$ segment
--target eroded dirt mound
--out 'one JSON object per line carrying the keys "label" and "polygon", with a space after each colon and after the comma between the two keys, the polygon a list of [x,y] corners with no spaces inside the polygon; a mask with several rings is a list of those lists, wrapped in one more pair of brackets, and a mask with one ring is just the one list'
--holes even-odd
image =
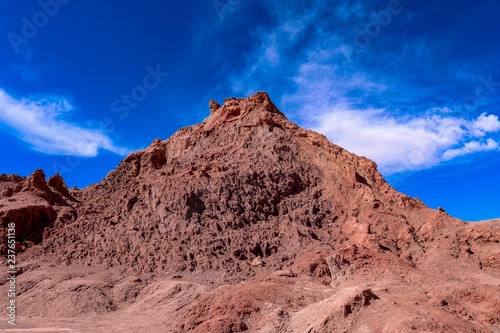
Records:
{"label": "eroded dirt mound", "polygon": [[[222,106],[210,101],[210,115],[203,123],[182,129],[165,141],[155,140],[147,149],[131,154],[101,182],[82,190],[68,189],[59,175],[46,180],[40,170],[29,177],[3,176],[0,180],[0,217],[4,227],[9,220],[17,221],[20,246],[37,244],[23,254],[23,261],[38,263],[18,277],[29,287],[20,297],[27,315],[38,316],[33,325],[39,325],[45,317],[75,317],[98,315],[103,332],[116,323],[122,332],[146,328],[150,331],[197,332],[392,332],[421,331],[454,332],[493,332],[500,326],[500,261],[500,226],[498,221],[468,224],[449,216],[442,210],[431,210],[418,200],[397,192],[385,182],[372,161],[355,155],[331,143],[322,135],[299,127],[287,120],[265,93],[258,93],[248,98],[228,98]],[[66,272],[61,279],[47,281],[50,271]],[[46,288],[49,284],[56,292],[48,298]],[[80,322],[80,327],[94,328],[90,322]],[[52,311],[42,309],[46,301]],[[103,272],[87,271],[85,267]]]}

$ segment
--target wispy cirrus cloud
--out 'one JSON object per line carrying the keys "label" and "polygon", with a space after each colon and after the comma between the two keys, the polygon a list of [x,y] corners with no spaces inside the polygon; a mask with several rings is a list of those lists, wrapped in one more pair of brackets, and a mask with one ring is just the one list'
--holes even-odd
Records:
{"label": "wispy cirrus cloud", "polygon": [[64,98],[53,96],[38,100],[24,99],[16,99],[0,88],[0,121],[13,129],[20,138],[29,144],[36,150],[44,153],[58,155],[72,155],[86,157],[95,157],[101,148],[121,155],[125,155],[130,152],[127,148],[115,146],[109,137],[97,130],[87,128],[65,121],[63,116],[71,112],[72,108],[71,104]]}

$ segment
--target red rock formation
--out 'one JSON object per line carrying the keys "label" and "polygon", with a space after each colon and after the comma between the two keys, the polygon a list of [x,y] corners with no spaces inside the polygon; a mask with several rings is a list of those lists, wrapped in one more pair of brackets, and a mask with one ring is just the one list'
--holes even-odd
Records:
{"label": "red rock formation", "polygon": [[[44,174],[37,171],[28,180],[5,175],[1,180],[0,216],[4,226],[8,219],[16,219],[20,226],[21,241],[43,242],[25,253],[26,262],[49,259],[71,271],[84,267],[105,267],[110,275],[105,278],[95,272],[80,273],[89,277],[83,290],[74,291],[63,278],[60,297],[101,297],[98,307],[79,302],[81,308],[70,308],[68,316],[88,311],[110,313],[108,321],[118,318],[124,309],[140,321],[141,309],[170,316],[171,321],[140,326],[178,332],[347,332],[454,331],[489,332],[500,324],[500,296],[498,290],[500,278],[499,248],[500,230],[498,222],[468,224],[449,216],[443,210],[432,210],[419,201],[397,192],[387,184],[372,161],[355,155],[328,141],[323,135],[300,128],[286,119],[264,92],[245,99],[228,98],[222,106],[211,100],[209,117],[202,123],[180,130],[167,140],[155,140],[147,149],[131,154],[101,182],[82,190],[68,190],[60,176],[51,177],[46,185]],[[41,290],[33,287],[23,299],[26,311],[37,313],[43,292],[34,301],[26,298]],[[23,214],[17,213],[9,198],[24,198]],[[43,281],[46,268],[41,267],[29,271]],[[39,202],[35,212],[29,213],[27,202]],[[157,298],[159,306],[155,308],[147,302]],[[60,309],[55,302],[50,309]],[[129,326],[120,326],[126,332]]]}
{"label": "red rock formation", "polygon": [[59,218],[67,219],[75,213],[71,206],[71,197],[68,192],[64,190],[65,186],[64,182],[59,175],[54,176],[48,185],[45,180],[45,173],[41,170],[37,170],[27,178],[14,175],[0,175],[0,190],[3,194],[0,198],[0,238],[1,242],[0,247],[0,251],[4,256],[6,252],[6,228],[7,224],[13,222],[16,226],[16,241],[20,244],[22,249],[33,244],[38,244],[42,242],[43,237],[48,235],[54,226],[54,222]]}

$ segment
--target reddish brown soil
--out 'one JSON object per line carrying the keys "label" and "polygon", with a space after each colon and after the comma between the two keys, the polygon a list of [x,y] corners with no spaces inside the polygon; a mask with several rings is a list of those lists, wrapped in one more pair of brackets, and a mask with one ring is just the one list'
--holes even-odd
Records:
{"label": "reddish brown soil", "polygon": [[[18,254],[17,299],[17,326],[11,327],[3,318],[0,328],[52,332],[319,332],[500,332],[500,220],[466,224],[440,210],[432,210],[419,201],[397,192],[385,182],[372,161],[355,155],[329,142],[323,135],[295,126],[274,106],[265,93],[258,93],[246,99],[227,99],[223,106],[210,102],[210,115],[203,123],[182,129],[165,141],[155,140],[147,149],[131,154],[101,182],[82,189],[68,189],[59,175],[53,176],[47,182],[41,169],[27,178],[10,175],[0,175],[0,250],[6,254],[6,225],[15,222]],[[2,277],[0,295],[7,295],[8,286]]]}

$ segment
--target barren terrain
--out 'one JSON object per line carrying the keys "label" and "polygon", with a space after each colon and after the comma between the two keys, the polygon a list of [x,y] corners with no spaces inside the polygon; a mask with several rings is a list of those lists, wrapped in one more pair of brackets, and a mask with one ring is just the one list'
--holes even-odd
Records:
{"label": "barren terrain", "polygon": [[[16,285],[17,320],[15,326],[8,325],[5,314],[0,322],[1,332],[267,332],[500,332],[500,220],[467,223],[450,216],[442,209],[432,210],[418,200],[397,192],[383,179],[374,162],[355,155],[331,143],[322,135],[296,126],[277,109],[265,93],[258,93],[248,98],[228,98],[222,106],[211,100],[209,117],[202,123],[182,129],[165,141],[155,140],[150,146],[127,157],[100,182],[83,189],[68,189],[60,175],[47,178],[41,169],[29,176],[0,175],[0,247],[5,263],[7,223],[15,222],[18,255]],[[3,276],[0,282],[0,298],[5,306],[9,285]]]}

